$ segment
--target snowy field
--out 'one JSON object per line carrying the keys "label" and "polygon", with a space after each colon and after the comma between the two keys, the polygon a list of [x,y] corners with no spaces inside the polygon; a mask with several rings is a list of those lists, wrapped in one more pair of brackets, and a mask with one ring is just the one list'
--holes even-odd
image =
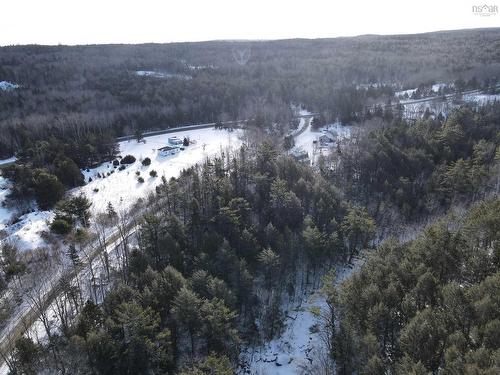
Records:
{"label": "snowy field", "polygon": [[[138,143],[134,140],[119,142],[120,155],[124,156],[128,154],[132,155],[138,160],[121,171],[114,168],[111,162],[104,163],[99,167],[83,172],[87,183],[91,177],[91,182],[82,187],[71,190],[72,195],[85,194],[91,201],[93,214],[104,211],[109,201],[117,210],[130,208],[140,197],[143,197],[161,183],[161,177],[169,178],[178,176],[182,170],[202,161],[207,157],[234,148],[238,148],[242,143],[240,139],[241,130],[236,130],[232,132],[210,128],[206,128],[147,137],[145,143]],[[34,211],[20,217],[16,224],[11,225],[10,220],[15,216],[15,210],[2,205],[9,191],[9,182],[0,176],[0,230],[5,230],[5,237],[1,241],[7,241],[17,245],[19,249],[25,251],[44,246],[43,232],[50,230],[48,226],[54,215],[52,211]],[[188,137],[193,143],[182,151],[170,156],[160,156],[158,148],[168,145],[168,138],[174,136],[181,138]],[[151,158],[151,165],[143,166],[141,162],[146,157]],[[149,173],[153,170],[157,171],[158,176],[154,178]],[[139,182],[137,171],[144,180],[143,184]],[[103,175],[111,174],[104,178],[98,178],[98,173]]]}
{"label": "snowy field", "polygon": [[[91,177],[91,182],[84,186],[73,190],[71,194],[79,194],[83,192],[93,203],[92,210],[96,212],[103,212],[110,201],[117,210],[130,207],[138,198],[143,197],[161,183],[161,177],[169,178],[178,176],[182,170],[203,161],[207,157],[234,148],[239,148],[241,142],[239,138],[241,130],[231,132],[223,130],[217,130],[210,128],[164,134],[146,138],[146,143],[138,143],[134,140],[120,142],[120,156],[131,154],[136,158],[136,162],[128,166],[123,170],[114,169],[111,162],[103,164],[97,168],[83,172],[87,183]],[[175,136],[181,139],[188,137],[193,143],[175,155],[165,156],[160,155],[158,149],[168,144],[168,138]],[[142,162],[148,156],[151,160],[151,165],[143,167]],[[115,171],[106,178],[99,178],[97,173],[104,174]],[[155,179],[148,174],[153,170],[159,174]],[[138,181],[137,171],[144,180],[144,184]]]}
{"label": "snowy field", "polygon": [[[306,295],[288,312],[284,324],[285,328],[281,336],[260,347],[254,348],[246,348],[240,355],[241,368],[238,373],[252,375],[284,375],[305,374],[309,373],[308,368],[315,365],[314,361],[321,356],[322,344],[321,329],[316,329],[321,326],[320,319],[312,312],[319,309],[325,310],[327,306],[323,296],[314,293]],[[361,267],[364,262],[364,258],[356,258],[350,266],[337,268],[337,285],[347,279],[350,275]]]}

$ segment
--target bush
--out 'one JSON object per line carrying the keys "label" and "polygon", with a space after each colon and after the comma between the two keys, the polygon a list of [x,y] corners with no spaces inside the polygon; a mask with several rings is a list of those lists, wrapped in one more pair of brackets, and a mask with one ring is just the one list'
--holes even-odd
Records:
{"label": "bush", "polygon": [[124,170],[126,167],[125,165],[121,165],[118,169],[120,171]]}
{"label": "bush", "polygon": [[149,166],[151,163],[151,159],[148,157],[147,157],[142,161],[142,165],[145,166]]}
{"label": "bush", "polygon": [[36,170],[35,177],[33,183],[33,187],[37,203],[40,209],[44,210],[52,208],[64,195],[65,189],[63,185],[55,175],[49,173],[44,170]]}
{"label": "bush", "polygon": [[55,174],[64,185],[69,188],[84,185],[84,177],[77,165],[71,158],[63,157],[58,160],[56,158],[55,163],[56,167],[55,170]]}
{"label": "bush", "polygon": [[51,231],[58,234],[62,235],[66,235],[67,234],[71,231],[72,227],[71,223],[66,220],[66,219],[62,218],[58,218],[56,217],[53,221],[50,226]]}
{"label": "bush", "polygon": [[133,164],[136,160],[137,159],[133,156],[131,155],[127,155],[121,159],[120,163],[123,164]]}
{"label": "bush", "polygon": [[114,160],[113,161],[113,166],[118,166],[120,163],[120,161],[116,159]]}
{"label": "bush", "polygon": [[143,177],[139,177],[138,180],[139,183],[144,183],[144,178]]}
{"label": "bush", "polygon": [[157,177],[157,172],[155,170],[151,170],[149,174],[150,174],[150,176],[154,178],[155,177]]}
{"label": "bush", "polygon": [[140,171],[136,171],[135,173],[138,177],[140,175]]}

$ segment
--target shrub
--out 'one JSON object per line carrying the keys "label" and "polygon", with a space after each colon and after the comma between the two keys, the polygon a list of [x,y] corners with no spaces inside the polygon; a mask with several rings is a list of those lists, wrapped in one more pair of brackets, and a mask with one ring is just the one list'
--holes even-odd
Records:
{"label": "shrub", "polygon": [[133,164],[136,160],[137,159],[133,156],[131,155],[127,155],[121,159],[120,163],[123,164]]}
{"label": "shrub", "polygon": [[148,157],[147,157],[142,161],[142,165],[147,166],[149,166],[151,163],[151,159]]}
{"label": "shrub", "polygon": [[58,234],[62,235],[66,235],[67,234],[71,231],[72,227],[71,223],[66,220],[66,219],[62,218],[58,218],[56,217],[53,221],[50,226],[51,231]]}
{"label": "shrub", "polygon": [[36,170],[35,177],[33,183],[33,187],[37,203],[40,209],[44,210],[52,208],[55,204],[58,201],[62,198],[65,191],[65,189],[63,185],[55,175],[51,174],[44,170]]}
{"label": "shrub", "polygon": [[125,165],[121,165],[118,169],[120,171],[124,170],[126,167]]}
{"label": "shrub", "polygon": [[138,177],[140,175],[140,171],[136,171],[135,173]]}
{"label": "shrub", "polygon": [[151,170],[149,174],[150,174],[150,176],[154,178],[155,177],[157,177],[157,172],[155,170]]}
{"label": "shrub", "polygon": [[113,161],[113,166],[118,166],[120,163],[120,161],[116,159],[114,160]]}
{"label": "shrub", "polygon": [[139,177],[138,180],[139,183],[144,183],[144,178],[143,177]]}

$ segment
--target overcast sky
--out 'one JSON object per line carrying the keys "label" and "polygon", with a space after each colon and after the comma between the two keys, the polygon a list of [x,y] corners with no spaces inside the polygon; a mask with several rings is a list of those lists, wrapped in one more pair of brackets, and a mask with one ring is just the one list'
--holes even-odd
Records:
{"label": "overcast sky", "polygon": [[305,0],[301,1],[245,0],[19,0],[0,0],[0,45],[21,44],[74,44],[194,41],[221,39],[276,39],[302,37],[309,38],[348,36],[366,34],[397,34],[468,28],[500,27],[500,15],[482,16],[473,13],[472,6],[482,4],[495,5],[500,9],[500,0],[475,1],[465,0],[342,0]]}

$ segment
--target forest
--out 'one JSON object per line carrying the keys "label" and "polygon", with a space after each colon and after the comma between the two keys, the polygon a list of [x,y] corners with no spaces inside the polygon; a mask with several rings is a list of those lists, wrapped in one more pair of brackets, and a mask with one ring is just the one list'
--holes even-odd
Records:
{"label": "forest", "polygon": [[[83,280],[61,280],[61,297],[66,303],[58,303],[55,312],[62,326],[56,330],[44,323],[47,341],[24,337],[17,342],[8,363],[12,374],[35,374],[43,372],[93,374],[233,374],[238,366],[240,348],[260,344],[281,334],[284,314],[281,301],[295,297],[309,287],[320,287],[327,300],[328,310],[318,314],[329,359],[304,372],[310,374],[377,374],[498,374],[500,337],[498,277],[500,212],[498,206],[500,105],[492,104],[478,110],[462,106],[447,117],[425,118],[411,124],[396,116],[391,120],[374,116],[360,125],[360,132],[331,155],[320,159],[315,169],[284,154],[279,143],[256,141],[230,153],[224,152],[182,172],[178,178],[165,179],[146,200],[147,209],[135,224],[136,242],[124,237],[125,244],[115,249],[119,267],[110,267],[106,257],[104,278],[111,288],[95,288],[91,296],[84,295]],[[91,233],[84,226],[66,236],[69,245],[67,256],[76,270],[84,260],[79,255]],[[347,264],[364,253],[368,257],[362,268],[338,287],[334,282],[334,270],[338,265]],[[434,215],[439,219],[406,241],[401,239],[403,224],[425,222]],[[124,215],[110,208],[96,220],[102,227],[123,226]],[[4,265],[23,271],[18,259],[12,255]],[[39,310],[41,320],[48,323],[47,310]]]}
{"label": "forest", "polygon": [[[301,104],[313,112],[323,112],[328,119],[340,118],[347,122],[357,120],[365,106],[390,101],[396,89],[417,87],[434,82],[457,82],[456,89],[487,87],[497,84],[500,76],[500,29],[477,29],[401,36],[363,36],[348,38],[307,40],[303,39],[254,42],[228,41],[189,43],[126,45],[50,46],[8,46],[0,48],[0,79],[19,85],[16,90],[0,91],[0,159],[30,148],[37,141],[49,141],[52,136],[70,145],[75,142],[102,155],[100,151],[108,142],[100,139],[188,124],[261,118],[265,124],[276,123],[282,128],[289,127],[291,118],[290,104]],[[151,72],[147,76],[136,72]],[[73,160],[78,164],[90,162]]]}
{"label": "forest", "polygon": [[330,347],[337,362],[338,374],[381,374],[385,373],[406,374],[497,374],[500,367],[500,281],[499,266],[500,256],[499,239],[500,217],[499,212],[500,200],[496,198],[477,203],[464,217],[449,217],[427,228],[414,240],[404,244],[390,239],[372,253],[362,270],[343,284],[338,293],[330,293],[330,303],[335,307],[333,313],[340,316],[340,327],[332,330]]}
{"label": "forest", "polygon": [[[46,46],[34,45],[0,47],[0,81],[10,83],[0,87],[0,159],[15,157],[16,161],[2,167],[2,206],[16,211],[8,225],[14,228],[20,219],[34,232],[31,217],[48,215],[40,236],[46,246],[27,253],[15,242],[5,241],[7,231],[0,227],[0,326],[3,330],[19,314],[23,319],[13,325],[23,331],[17,340],[1,337],[0,358],[11,374],[149,374],[210,375],[251,374],[242,352],[260,347],[283,334],[295,306],[315,291],[326,303],[309,311],[318,322],[307,328],[320,336],[320,353],[306,352],[302,375],[365,374],[440,374],[487,375],[500,373],[500,146],[500,103],[467,104],[461,94],[496,95],[500,92],[500,27],[406,35],[367,35],[346,38],[119,45]],[[223,138],[226,125],[243,134],[237,148],[206,156],[202,137],[197,145],[203,159],[169,180],[155,167],[158,144],[144,140],[147,132],[194,124],[212,124],[218,133],[212,138]],[[87,186],[93,178],[108,182],[119,173],[130,175],[136,190],[151,183],[151,189],[135,203],[120,209],[105,201],[103,213],[91,209],[99,187]],[[292,151],[298,133],[314,130],[314,148],[332,123],[350,131],[348,138],[333,134],[329,149],[310,162],[300,161]],[[400,100],[419,99],[433,95],[454,105],[446,114],[428,110],[416,119],[406,118]],[[132,136],[128,146],[142,144],[152,158],[120,151],[117,137]],[[179,154],[192,156],[195,145],[187,135],[179,146]],[[337,271],[351,269],[352,275],[341,282]],[[80,187],[90,187],[88,196],[71,193]],[[275,355],[274,367],[284,366]]]}

